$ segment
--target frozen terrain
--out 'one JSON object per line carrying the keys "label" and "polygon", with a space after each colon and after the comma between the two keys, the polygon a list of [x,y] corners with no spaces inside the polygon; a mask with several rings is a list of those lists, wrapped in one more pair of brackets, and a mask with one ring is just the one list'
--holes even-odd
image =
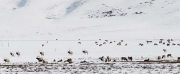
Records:
{"label": "frozen terrain", "polygon": [[[50,72],[73,73],[85,73],[90,72],[90,74],[95,73],[100,73],[104,74],[104,72],[112,74],[116,73],[129,74],[161,73],[178,74],[179,72],[179,63],[175,64],[169,63],[171,64],[153,64],[137,64],[133,62],[129,62],[124,64],[121,62],[113,64],[106,64],[98,59],[99,57],[104,56],[109,56],[112,58],[118,58],[132,56],[134,61],[143,61],[146,59],[157,60],[157,56],[172,54],[172,57],[167,57],[161,60],[176,60],[180,56],[179,52],[180,52],[179,46],[180,42],[180,36],[179,32],[180,24],[179,10],[180,0],[12,0],[1,0],[0,5],[0,64],[10,64],[8,65],[17,64],[23,64],[29,62],[34,63],[38,62],[36,58],[38,56],[42,56],[38,53],[42,51],[46,54],[42,57],[46,60],[51,63],[54,59],[58,60],[60,59],[65,60],[70,57],[75,63],[71,66],[62,66],[65,64],[55,64],[52,69],[47,69],[46,66],[42,66],[42,68],[40,72]],[[79,62],[84,60],[93,62],[92,67],[98,68],[98,71],[93,69],[86,65],[89,69],[82,70]],[[12,72],[16,71],[23,72],[28,72],[23,68],[15,68],[16,70],[0,65],[0,72]],[[19,52],[22,54],[19,56],[15,55],[14,57],[10,55],[10,52]],[[88,55],[84,55],[81,51],[85,49],[89,51]],[[168,44],[171,46],[167,46],[167,39],[173,39],[175,40]],[[5,58],[10,58],[10,63],[4,63]],[[159,43],[160,38],[164,39],[165,44]],[[122,40],[124,41],[120,47],[116,44]],[[68,50],[73,51],[73,55],[67,54]],[[152,40],[152,43],[146,43],[147,40]],[[106,40],[110,40],[104,44],[102,43]],[[139,43],[143,43],[144,45],[140,47]],[[163,52],[163,49],[167,49],[167,52]],[[99,68],[99,63],[103,63]],[[75,69],[70,69],[74,67],[72,66],[76,66]],[[107,66],[104,70],[103,66]],[[154,45],[155,42],[159,45]],[[40,67],[41,66],[33,67],[35,68]],[[81,44],[77,43],[81,41]],[[112,69],[109,70],[110,66]],[[30,69],[33,71],[35,69]],[[51,71],[49,70],[54,69]]]}

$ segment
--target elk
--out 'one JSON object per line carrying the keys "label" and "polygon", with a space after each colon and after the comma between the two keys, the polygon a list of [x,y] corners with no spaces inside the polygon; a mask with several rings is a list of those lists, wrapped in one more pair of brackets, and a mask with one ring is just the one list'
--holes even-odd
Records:
{"label": "elk", "polygon": [[178,57],[177,59],[179,62],[180,58],[180,57]]}
{"label": "elk", "polygon": [[127,46],[127,43],[124,45]]}
{"label": "elk", "polygon": [[72,50],[71,52],[69,48],[68,54],[72,55],[73,54]]}
{"label": "elk", "polygon": [[123,42],[123,40],[120,41]]}
{"label": "elk", "polygon": [[100,38],[99,40],[101,40]]}
{"label": "elk", "polygon": [[104,56],[98,58],[102,61],[104,61]]}
{"label": "elk", "polygon": [[16,52],[16,55],[20,56],[20,52]]}
{"label": "elk", "polygon": [[180,44],[178,44],[176,45],[180,46]]}
{"label": "elk", "polygon": [[9,55],[14,56],[14,53],[12,52],[9,53],[11,54]]}
{"label": "elk", "polygon": [[53,61],[54,62],[56,62],[55,58]]}
{"label": "elk", "polygon": [[156,43],[154,43],[154,45],[159,45]]}
{"label": "elk", "polygon": [[171,54],[167,54],[167,57],[172,57],[172,55]]}
{"label": "elk", "polygon": [[78,42],[78,44],[81,44],[81,42]]}
{"label": "elk", "polygon": [[109,56],[107,56],[107,59],[106,57],[105,62],[110,62],[111,60]]}
{"label": "elk", "polygon": [[110,45],[112,42],[111,40]]}
{"label": "elk", "polygon": [[160,41],[163,41],[165,39],[160,39]]}
{"label": "elk", "polygon": [[139,43],[139,46],[143,46],[143,44],[141,43]]}
{"label": "elk", "polygon": [[41,56],[44,56],[44,52],[40,51],[42,52],[40,52]]}
{"label": "elk", "polygon": [[46,60],[41,61],[46,64],[48,64],[48,61]]}
{"label": "elk", "polygon": [[170,41],[175,41],[172,39],[170,39]]}
{"label": "elk", "polygon": [[169,42],[167,45],[168,46],[170,46]]}
{"label": "elk", "polygon": [[88,51],[86,50],[82,50],[82,51],[84,54],[88,54]]}
{"label": "elk", "polygon": [[128,58],[131,62],[133,58],[132,57],[128,57]]}
{"label": "elk", "polygon": [[96,42],[94,43],[99,43],[97,42]]}
{"label": "elk", "polygon": [[165,49],[162,50],[165,52],[167,52],[167,50]]}
{"label": "elk", "polygon": [[45,44],[42,44],[42,48],[44,45]]}
{"label": "elk", "polygon": [[165,44],[165,42],[162,43]]}
{"label": "elk", "polygon": [[162,59],[165,59],[166,55],[162,55]]}
{"label": "elk", "polygon": [[124,61],[128,61],[126,57],[121,57],[122,62],[124,59]]}
{"label": "elk", "polygon": [[177,45],[174,43],[172,43],[172,45]]}
{"label": "elk", "polygon": [[7,58],[5,58],[4,60],[5,62],[9,62],[11,61]]}
{"label": "elk", "polygon": [[156,59],[160,60],[161,58],[161,56],[157,56],[159,57]]}
{"label": "elk", "polygon": [[70,64],[73,63],[71,58],[68,59],[63,62],[68,63]]}
{"label": "elk", "polygon": [[103,44],[106,44],[106,42],[103,42]]}
{"label": "elk", "polygon": [[147,44],[153,42],[151,41],[147,41],[146,40]]}
{"label": "elk", "polygon": [[44,61],[43,60],[43,58],[38,56],[35,58],[40,62]]}
{"label": "elk", "polygon": [[147,59],[145,59],[144,62],[149,62],[150,61],[149,58]]}
{"label": "elk", "polygon": [[121,43],[120,41],[119,43],[116,44],[120,46],[121,44]]}
{"label": "elk", "polygon": [[108,42],[108,40],[106,40],[104,41]]}
{"label": "elk", "polygon": [[99,44],[99,46],[102,46],[102,44]]}
{"label": "elk", "polygon": [[159,43],[162,43],[162,41],[159,41]]}
{"label": "elk", "polygon": [[58,62],[62,62],[62,58],[61,60],[56,61]]}

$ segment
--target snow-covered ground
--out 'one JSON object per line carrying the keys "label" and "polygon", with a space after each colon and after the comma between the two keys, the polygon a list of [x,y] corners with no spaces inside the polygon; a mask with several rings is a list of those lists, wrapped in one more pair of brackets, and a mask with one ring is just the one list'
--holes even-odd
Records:
{"label": "snow-covered ground", "polygon": [[[0,3],[0,51],[0,63],[4,63],[3,58],[9,58],[12,63],[37,62],[36,56],[40,56],[39,52],[41,51],[45,52],[44,58],[50,62],[54,59],[64,59],[71,58],[76,61],[79,61],[78,58],[82,58],[86,60],[90,58],[96,59],[102,56],[108,56],[118,58],[132,56],[134,60],[143,60],[149,58],[153,60],[157,59],[157,56],[172,54],[173,58],[164,58],[167,60],[176,60],[180,56],[179,52],[180,52],[178,45],[172,45],[172,43],[179,44],[180,40],[179,28],[180,28],[179,22],[180,18],[179,8],[180,2],[179,0],[12,0],[1,0]],[[174,39],[170,46],[160,44],[158,42],[160,38],[167,39]],[[13,58],[10,54],[10,52],[17,52],[17,51],[21,52],[21,56],[15,55]],[[110,45],[109,41],[101,46],[98,45],[104,42],[104,40],[114,41]],[[83,48],[84,49],[88,50],[89,54],[85,56],[82,52]],[[124,40],[121,46],[117,46],[117,44],[120,40]],[[68,55],[67,51],[69,50],[73,51],[73,55]],[[149,44],[146,43],[146,40],[152,40],[153,42]],[[145,71],[141,71],[139,68],[138,74],[141,72],[144,74]],[[145,46],[139,46],[139,43],[143,43]],[[154,46],[154,43],[158,43],[158,45],[159,46]],[[163,52],[163,49],[167,49],[167,52]],[[160,70],[160,71],[165,73],[168,71]],[[137,69],[131,68],[135,71]],[[94,43],[97,42],[98,46]],[[78,44],[79,41],[82,44]],[[168,42],[165,40],[166,44]],[[44,45],[42,48],[42,43]],[[121,73],[126,73],[121,71]],[[124,45],[127,43],[127,46]],[[178,69],[179,67],[175,68]]]}

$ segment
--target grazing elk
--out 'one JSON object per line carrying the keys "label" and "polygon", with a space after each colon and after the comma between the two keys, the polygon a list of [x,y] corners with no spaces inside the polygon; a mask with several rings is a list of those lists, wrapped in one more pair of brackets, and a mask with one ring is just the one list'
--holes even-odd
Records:
{"label": "grazing elk", "polygon": [[72,55],[73,53],[73,52],[69,50],[68,53],[68,54]]}
{"label": "grazing elk", "polygon": [[104,59],[104,56],[98,58],[102,61],[104,61],[105,57]]}
{"label": "grazing elk", "polygon": [[5,58],[4,60],[5,62],[9,62],[11,61],[7,58]]}
{"label": "grazing elk", "polygon": [[108,42],[108,40],[106,40],[104,41]]}
{"label": "grazing elk", "polygon": [[156,59],[160,60],[161,58],[161,56],[157,56],[159,57]]}
{"label": "grazing elk", "polygon": [[40,62],[44,61],[43,60],[43,58],[38,56],[35,58]]}
{"label": "grazing elk", "polygon": [[11,54],[9,55],[14,56],[14,53],[12,52],[9,53]]}
{"label": "grazing elk", "polygon": [[68,59],[63,62],[68,63],[70,64],[73,63],[72,59],[70,58]]}
{"label": "grazing elk", "polygon": [[154,43],[154,45],[159,45],[156,43]]}
{"label": "grazing elk", "polygon": [[20,52],[16,52],[16,55],[20,56]]}
{"label": "grazing elk", "polygon": [[124,59],[124,61],[128,61],[126,57],[121,57],[122,62]]}
{"label": "grazing elk", "polygon": [[143,44],[141,43],[139,43],[139,46],[143,46]]}
{"label": "grazing elk", "polygon": [[86,50],[82,50],[82,51],[84,54],[88,54],[88,51]]}
{"label": "grazing elk", "polygon": [[162,59],[165,59],[166,55],[162,55]]}
{"label": "grazing elk", "polygon": [[105,62],[110,62],[111,60],[109,56],[107,56],[107,59],[106,57]]}
{"label": "grazing elk", "polygon": [[102,44],[99,44],[99,46],[102,46]]}
{"label": "grazing elk", "polygon": [[44,56],[44,52],[40,51],[42,52],[40,52],[41,56]]}
{"label": "grazing elk", "polygon": [[103,44],[106,44],[106,42],[103,42]]}
{"label": "grazing elk", "polygon": [[128,57],[128,60],[132,61],[133,58],[132,57]]}
{"label": "grazing elk", "polygon": [[159,41],[159,43],[162,43],[162,41]]}
{"label": "grazing elk", "polygon": [[167,50],[165,49],[162,50],[165,52],[167,52]]}
{"label": "grazing elk", "polygon": [[171,54],[167,54],[167,57],[172,57],[172,55]]}
{"label": "grazing elk", "polygon": [[149,57],[148,59],[145,59],[144,62],[149,62],[150,61]]}
{"label": "grazing elk", "polygon": [[64,60],[61,59],[56,62],[62,62]]}
{"label": "grazing elk", "polygon": [[177,45],[174,43],[172,43],[172,45]]}
{"label": "grazing elk", "polygon": [[81,42],[78,42],[78,44],[81,44]]}
{"label": "grazing elk", "polygon": [[119,43],[116,44],[120,46],[121,44],[121,43],[120,41]]}

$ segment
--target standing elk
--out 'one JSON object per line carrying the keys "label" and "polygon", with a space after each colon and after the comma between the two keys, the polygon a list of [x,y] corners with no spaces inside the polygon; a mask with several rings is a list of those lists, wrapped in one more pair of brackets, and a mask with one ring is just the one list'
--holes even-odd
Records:
{"label": "standing elk", "polygon": [[94,43],[99,43],[97,42],[96,42]]}
{"label": "standing elk", "polygon": [[62,62],[64,60],[61,59],[56,62]]}
{"label": "standing elk", "polygon": [[180,44],[178,44],[176,45],[180,46]]}
{"label": "standing elk", "polygon": [[167,45],[168,46],[170,46],[169,42]]}
{"label": "standing elk", "polygon": [[121,42],[124,42],[124,40],[121,40]]}
{"label": "standing elk", "polygon": [[128,61],[126,57],[121,57],[122,62],[124,59],[124,61]]}
{"label": "standing elk", "polygon": [[102,46],[102,44],[99,44],[99,46]]}
{"label": "standing elk", "polygon": [[162,59],[165,59],[166,55],[162,55]]}
{"label": "standing elk", "polygon": [[113,41],[109,42],[109,44],[113,43],[111,42]]}
{"label": "standing elk", "polygon": [[7,58],[5,58],[4,60],[5,62],[9,62],[11,61]]}
{"label": "standing elk", "polygon": [[119,43],[116,44],[120,46],[121,44],[121,43],[120,41]]}
{"label": "standing elk", "polygon": [[160,39],[160,41],[163,41],[165,39]]}
{"label": "standing elk", "polygon": [[108,40],[106,40],[104,41],[108,42]]}
{"label": "standing elk", "polygon": [[20,52],[16,52],[16,55],[20,56]]}
{"label": "standing elk", "polygon": [[88,51],[86,50],[81,51],[83,52],[83,53],[88,55]]}
{"label": "standing elk", "polygon": [[167,57],[172,57],[172,55],[171,54],[167,54]]}
{"label": "standing elk", "polygon": [[107,59],[106,57],[105,62],[110,62],[111,60],[109,56],[107,56]]}
{"label": "standing elk", "polygon": [[159,41],[159,43],[162,43],[162,41]]}
{"label": "standing elk", "polygon": [[44,45],[45,44],[42,44],[42,48]]}
{"label": "standing elk", "polygon": [[106,42],[103,42],[103,44],[106,44]]}
{"label": "standing elk", "polygon": [[180,61],[180,57],[178,57],[177,60]]}
{"label": "standing elk", "polygon": [[46,60],[41,61],[45,64],[48,64],[48,61]]}
{"label": "standing elk", "polygon": [[127,46],[127,43],[124,45]]}
{"label": "standing elk", "polygon": [[128,57],[128,60],[132,61],[133,58],[132,57]]}
{"label": "standing elk", "polygon": [[68,53],[68,54],[72,55],[73,53],[73,52],[69,50]]}
{"label": "standing elk", "polygon": [[68,63],[70,64],[73,63],[72,59],[70,58],[68,59],[63,62]]}
{"label": "standing elk", "polygon": [[162,43],[165,44],[165,42]]}
{"label": "standing elk", "polygon": [[147,41],[146,40],[147,44],[153,42],[151,41]]}
{"label": "standing elk", "polygon": [[14,56],[14,53],[12,52],[9,53],[11,54],[9,55]]}
{"label": "standing elk", "polygon": [[42,52],[40,52],[41,56],[44,56],[44,52],[40,51]]}
{"label": "standing elk", "polygon": [[172,45],[177,45],[174,43],[172,43]]}

